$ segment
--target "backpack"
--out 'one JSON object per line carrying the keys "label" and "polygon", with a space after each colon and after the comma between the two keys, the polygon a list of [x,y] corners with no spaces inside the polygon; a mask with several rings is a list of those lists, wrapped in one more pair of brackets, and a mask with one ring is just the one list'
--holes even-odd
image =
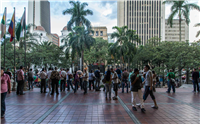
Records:
{"label": "backpack", "polygon": [[118,69],[116,70],[117,74],[121,74],[121,73],[120,69]]}
{"label": "backpack", "polygon": [[123,79],[127,79],[129,75],[128,72],[124,72],[123,75]]}
{"label": "backpack", "polygon": [[100,75],[98,70],[96,70],[94,74],[95,74],[96,77],[100,78]]}

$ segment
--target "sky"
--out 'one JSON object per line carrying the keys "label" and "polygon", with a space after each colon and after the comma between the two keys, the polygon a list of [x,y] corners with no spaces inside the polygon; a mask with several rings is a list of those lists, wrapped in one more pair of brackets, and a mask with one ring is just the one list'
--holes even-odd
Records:
{"label": "sky", "polygon": [[[108,0],[110,1],[104,0],[79,0],[82,2],[87,2],[88,4],[87,10],[88,9],[89,9],[93,11],[93,15],[91,16],[87,16],[87,17],[91,22],[92,26],[106,26],[109,34],[113,32],[112,27],[117,25],[117,1],[115,0]],[[69,15],[64,15],[63,16],[62,11],[72,7],[71,6],[68,0],[49,0],[50,4],[51,24],[51,33],[56,33],[61,36],[61,30],[62,30],[64,26],[66,26],[68,21],[69,21],[71,16]],[[4,8],[7,7],[7,19],[11,19],[13,12],[13,7],[15,7],[16,11],[16,20],[20,19],[23,13],[25,7],[26,7],[28,11],[28,0],[0,0],[0,19],[2,19],[3,11],[4,13]],[[195,10],[191,10],[190,13],[190,19],[191,21],[189,25],[189,36],[190,42],[200,39],[200,37],[197,38],[195,37],[198,30],[200,30],[200,27],[194,27],[195,23],[200,23],[200,12],[199,12]],[[170,9],[171,5],[166,5],[165,8],[165,18],[169,18],[168,17],[170,13]],[[200,7],[200,0],[188,0],[189,3],[195,3],[199,5]]]}

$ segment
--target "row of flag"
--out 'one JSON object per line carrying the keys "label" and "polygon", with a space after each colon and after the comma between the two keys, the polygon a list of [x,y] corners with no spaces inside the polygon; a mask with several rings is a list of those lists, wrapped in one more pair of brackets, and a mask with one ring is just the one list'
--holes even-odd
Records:
{"label": "row of flag", "polygon": [[[10,37],[10,42],[12,42],[15,37],[15,35],[16,33],[16,39],[19,41],[21,35],[22,37],[23,31],[25,31],[26,24],[25,20],[26,22],[25,18],[26,20],[25,13],[25,9],[21,19],[20,23],[15,33],[15,8],[14,11],[14,12],[12,17],[10,23],[8,30],[8,32],[9,32],[11,36]],[[6,32],[6,18],[7,12],[6,7],[1,21],[1,38],[4,38],[5,40]]]}

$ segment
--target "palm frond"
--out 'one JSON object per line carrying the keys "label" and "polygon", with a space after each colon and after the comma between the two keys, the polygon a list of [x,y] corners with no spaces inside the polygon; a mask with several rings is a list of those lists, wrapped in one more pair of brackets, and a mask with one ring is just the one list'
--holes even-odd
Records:
{"label": "palm frond", "polygon": [[200,36],[200,30],[199,30],[196,35],[196,37]]}
{"label": "palm frond", "polygon": [[198,23],[193,26],[196,27],[200,26],[200,23]]}

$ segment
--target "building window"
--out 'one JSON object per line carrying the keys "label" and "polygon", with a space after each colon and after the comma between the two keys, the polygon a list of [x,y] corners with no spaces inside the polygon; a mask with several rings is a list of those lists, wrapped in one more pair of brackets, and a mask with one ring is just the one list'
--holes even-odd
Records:
{"label": "building window", "polygon": [[100,36],[103,36],[103,31],[100,31]]}
{"label": "building window", "polygon": [[96,31],[96,36],[98,36],[98,31]]}

